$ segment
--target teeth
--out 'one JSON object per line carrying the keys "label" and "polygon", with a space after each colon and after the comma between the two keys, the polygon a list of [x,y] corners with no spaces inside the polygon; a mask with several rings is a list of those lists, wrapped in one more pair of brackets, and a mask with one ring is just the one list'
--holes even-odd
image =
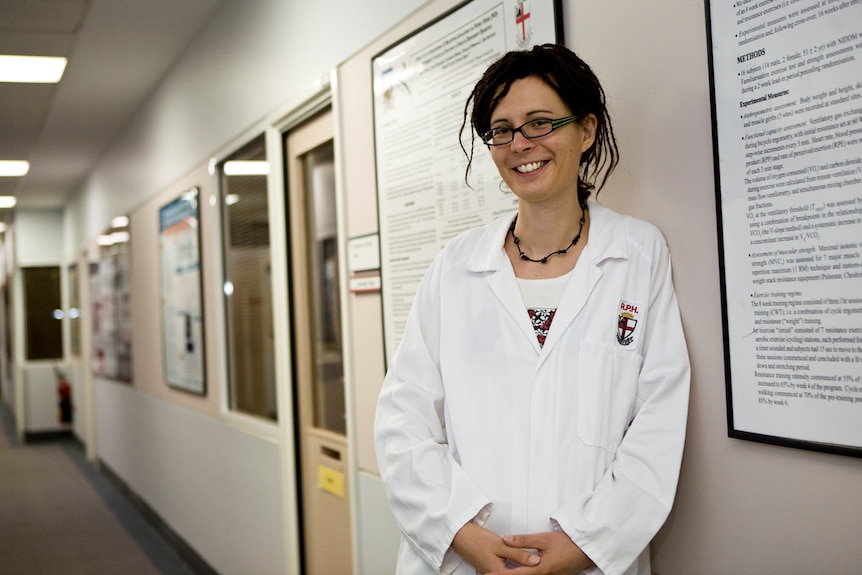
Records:
{"label": "teeth", "polygon": [[543,162],[534,162],[515,167],[515,169],[520,173],[527,173],[532,172],[538,169],[545,164]]}

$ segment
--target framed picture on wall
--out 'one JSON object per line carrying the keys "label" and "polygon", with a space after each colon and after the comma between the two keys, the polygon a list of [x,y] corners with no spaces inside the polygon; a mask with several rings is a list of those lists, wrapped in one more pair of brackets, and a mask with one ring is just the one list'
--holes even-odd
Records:
{"label": "framed picture on wall", "polygon": [[202,395],[206,393],[204,335],[203,323],[199,214],[199,189],[191,188],[159,210],[159,245],[161,276],[161,311],[165,377],[169,386],[189,392]]}
{"label": "framed picture on wall", "polygon": [[707,1],[708,16],[718,222],[722,284],[728,432],[729,437],[859,457],[862,453],[862,180],[862,4],[851,2],[761,2],[741,0],[734,3]]}
{"label": "framed picture on wall", "polygon": [[466,157],[463,149],[473,148],[468,125],[463,142],[458,142],[466,99],[486,68],[507,51],[528,49],[537,44],[562,42],[560,0],[473,0],[463,3],[372,58],[372,77],[381,277],[385,349],[387,361],[399,343],[419,281],[435,255],[451,238],[472,227],[479,226],[516,209],[517,201],[513,195],[501,193],[499,175],[488,154],[478,153],[473,158],[469,188],[465,182]]}
{"label": "framed picture on wall", "polygon": [[[118,217],[111,228],[100,234],[88,250],[92,328],[92,361],[93,371],[96,375],[117,381],[131,383],[133,378],[132,369],[131,265],[130,230],[127,217]],[[71,312],[79,307],[71,302],[70,321],[73,329],[72,352],[75,353],[75,335],[78,329],[78,320]]]}

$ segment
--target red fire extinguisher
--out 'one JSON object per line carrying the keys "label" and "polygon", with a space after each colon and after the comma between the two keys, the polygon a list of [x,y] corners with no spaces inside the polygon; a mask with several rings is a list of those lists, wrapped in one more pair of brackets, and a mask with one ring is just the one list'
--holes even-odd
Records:
{"label": "red fire extinguisher", "polygon": [[58,422],[69,425],[72,421],[72,413],[73,409],[72,400],[72,390],[69,382],[64,373],[60,369],[55,369],[57,380],[58,406]]}

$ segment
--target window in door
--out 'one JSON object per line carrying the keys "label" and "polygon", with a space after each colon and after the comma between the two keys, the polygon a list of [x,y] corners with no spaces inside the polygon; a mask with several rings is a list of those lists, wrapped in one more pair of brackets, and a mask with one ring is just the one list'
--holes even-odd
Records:
{"label": "window in door", "polygon": [[339,286],[336,212],[333,147],[331,141],[303,156],[304,180],[306,184],[306,214],[308,245],[312,337],[314,342],[314,368],[312,392],[314,427],[346,435],[345,402]]}
{"label": "window in door", "polygon": [[48,267],[30,267],[22,268],[25,309],[26,353],[27,360],[62,359],[63,352],[60,266],[50,266]]}

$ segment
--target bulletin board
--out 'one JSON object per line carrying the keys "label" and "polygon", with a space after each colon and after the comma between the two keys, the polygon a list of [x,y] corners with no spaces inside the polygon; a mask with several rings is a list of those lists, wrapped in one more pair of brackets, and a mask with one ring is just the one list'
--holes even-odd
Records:
{"label": "bulletin board", "polygon": [[475,148],[469,187],[465,183],[466,158],[458,138],[468,96],[486,68],[507,51],[530,48],[536,44],[562,42],[560,0],[472,0],[462,4],[372,58],[372,76],[382,299],[385,347],[387,362],[399,344],[418,284],[435,256],[448,241],[466,229],[482,225],[517,208],[517,199],[509,192],[500,191],[500,176],[482,142],[471,143],[469,125],[465,131],[465,149]]}
{"label": "bulletin board", "polygon": [[728,427],[730,437],[845,455],[862,457],[862,180],[862,2],[838,0],[739,0],[732,2],[707,1],[718,220],[723,303]]}

